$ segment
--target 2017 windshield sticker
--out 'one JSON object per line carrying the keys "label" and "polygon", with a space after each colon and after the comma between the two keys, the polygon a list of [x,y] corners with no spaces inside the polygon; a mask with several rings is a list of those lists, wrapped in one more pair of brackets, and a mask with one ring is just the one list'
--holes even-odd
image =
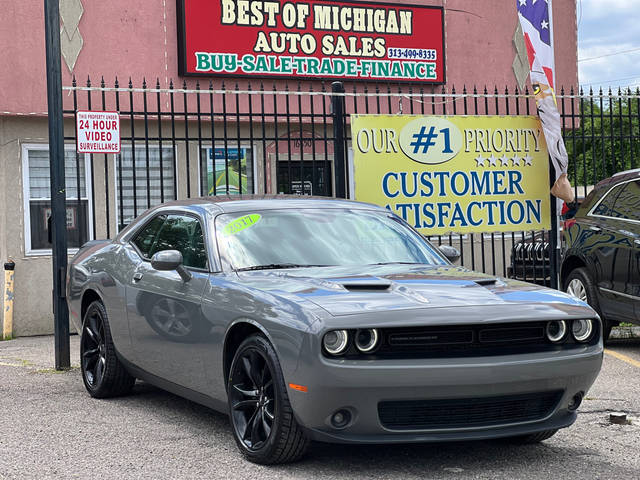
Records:
{"label": "2017 windshield sticker", "polygon": [[223,232],[226,235],[234,235],[248,228],[253,226],[261,220],[261,214],[250,214],[238,218],[232,221],[224,227]]}

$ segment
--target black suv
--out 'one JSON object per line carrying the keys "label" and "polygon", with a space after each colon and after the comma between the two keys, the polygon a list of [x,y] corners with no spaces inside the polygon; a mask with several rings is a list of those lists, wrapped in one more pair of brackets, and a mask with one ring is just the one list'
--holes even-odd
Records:
{"label": "black suv", "polygon": [[612,327],[622,321],[640,323],[640,169],[619,173],[597,184],[594,189],[583,201],[573,220],[565,223],[564,235],[566,248],[561,271],[562,286],[565,291],[589,303],[602,317],[604,324],[604,339],[608,338]]}

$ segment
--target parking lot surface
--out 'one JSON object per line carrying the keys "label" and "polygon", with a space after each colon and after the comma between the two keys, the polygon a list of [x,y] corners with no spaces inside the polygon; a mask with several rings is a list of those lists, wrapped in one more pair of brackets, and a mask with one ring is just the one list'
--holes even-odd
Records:
{"label": "parking lot surface", "polygon": [[[53,371],[53,337],[36,337],[0,342],[0,479],[45,478],[257,478],[266,479],[349,478],[386,479],[432,478],[587,479],[640,479],[640,338],[616,340],[608,346],[601,374],[582,405],[577,423],[539,445],[512,445],[505,441],[383,446],[354,446],[313,444],[304,460],[295,464],[265,467],[246,462],[237,451],[226,416],[138,381],[132,396],[107,400],[93,400],[85,391],[78,366],[78,336],[72,339],[72,370],[61,373]],[[631,422],[624,426],[609,423],[610,412],[625,412]]]}

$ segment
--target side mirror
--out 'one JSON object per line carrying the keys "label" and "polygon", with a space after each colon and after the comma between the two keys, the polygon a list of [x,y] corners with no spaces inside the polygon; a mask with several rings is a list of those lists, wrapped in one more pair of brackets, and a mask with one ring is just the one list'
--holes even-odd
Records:
{"label": "side mirror", "polygon": [[183,281],[188,282],[191,278],[191,274],[183,265],[183,258],[181,253],[176,250],[164,250],[154,254],[151,260],[151,265],[153,269],[160,271],[177,271]]}
{"label": "side mirror", "polygon": [[459,260],[460,256],[460,253],[458,249],[452,246],[446,245],[442,245],[438,247],[441,253],[452,263],[454,263]]}

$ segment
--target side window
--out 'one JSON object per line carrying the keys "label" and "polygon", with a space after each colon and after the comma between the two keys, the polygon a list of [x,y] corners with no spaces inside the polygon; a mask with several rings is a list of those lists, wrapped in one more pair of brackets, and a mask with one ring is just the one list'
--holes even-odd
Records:
{"label": "side window", "polygon": [[617,197],[613,208],[612,209],[610,216],[623,219],[634,220],[640,220],[639,210],[640,208],[640,182],[636,181],[626,183],[624,188]]}
{"label": "side window", "polygon": [[615,187],[606,194],[605,198],[601,200],[597,207],[593,210],[592,214],[595,215],[608,216],[612,216],[612,212],[615,201],[618,195],[622,189],[627,185],[622,184]]}
{"label": "side window", "polygon": [[167,215],[160,215],[153,218],[138,234],[134,239],[133,242],[137,247],[145,258],[150,258],[152,254],[151,251],[159,231],[167,218]]}
{"label": "side window", "polygon": [[200,222],[194,217],[179,215],[169,215],[163,225],[149,253],[150,256],[159,251],[166,250],[176,250],[180,251],[183,257],[183,263],[187,267],[206,269],[208,264],[203,233]]}

